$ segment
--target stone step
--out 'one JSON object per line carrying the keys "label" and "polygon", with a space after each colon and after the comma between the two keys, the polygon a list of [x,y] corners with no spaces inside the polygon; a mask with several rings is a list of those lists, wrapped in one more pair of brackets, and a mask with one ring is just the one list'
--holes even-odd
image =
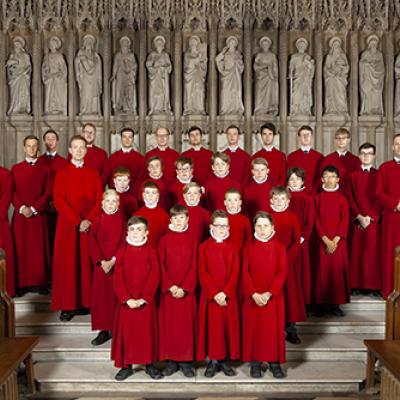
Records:
{"label": "stone step", "polygon": [[365,363],[360,361],[324,362],[313,361],[299,362],[290,362],[286,364],[287,375],[285,379],[274,379],[268,370],[262,379],[254,379],[249,376],[249,368],[247,364],[243,364],[237,367],[237,375],[233,377],[227,377],[220,373],[211,379],[204,377],[204,366],[200,367],[195,378],[185,378],[180,372],[156,382],[147,376],[142,369],[124,382],[118,382],[113,379],[117,370],[110,361],[99,361],[95,362],[40,362],[35,364],[35,374],[41,393],[67,392],[71,396],[76,392],[78,398],[83,392],[88,397],[92,393],[107,392],[119,395],[126,394],[133,396],[146,394],[146,398],[161,396],[175,398],[174,394],[180,394],[184,393],[194,397],[203,395],[214,396],[222,395],[229,396],[288,393],[313,393],[317,394],[346,393],[357,393],[364,378],[365,372]]}

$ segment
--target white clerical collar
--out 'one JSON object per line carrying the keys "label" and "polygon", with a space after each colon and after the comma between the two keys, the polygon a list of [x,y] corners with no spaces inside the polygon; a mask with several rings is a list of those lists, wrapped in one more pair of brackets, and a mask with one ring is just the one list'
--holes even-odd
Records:
{"label": "white clerical collar", "polygon": [[94,146],[93,142],[92,144],[87,144],[86,147],[88,148],[92,148]]}
{"label": "white clerical collar", "polygon": [[152,176],[150,173],[149,176],[151,178],[157,180],[161,179],[163,175],[163,173],[161,173],[158,177]]}
{"label": "white clerical collar", "polygon": [[194,151],[200,151],[202,149],[202,145],[201,144],[199,145],[193,145],[192,147]]}
{"label": "white clerical collar", "polygon": [[289,186],[286,187],[292,192],[301,192],[305,190],[305,186],[303,186],[299,189],[296,189]]}
{"label": "white clerical collar", "polygon": [[313,148],[310,146],[300,146],[300,149],[304,152],[311,152],[309,151]]}
{"label": "white clerical collar", "polygon": [[339,156],[345,156],[347,154],[348,150],[343,151],[337,150],[335,151],[337,152]]}
{"label": "white clerical collar", "polygon": [[137,242],[131,241],[127,235],[126,240],[126,242],[131,245],[137,247],[139,247],[143,245],[147,242],[148,238],[146,236],[143,241]]}
{"label": "white clerical collar", "polygon": [[46,156],[51,157],[55,157],[57,153],[57,151],[51,152],[47,151],[45,152]]}
{"label": "white clerical collar", "polygon": [[28,164],[33,165],[35,165],[37,161],[37,158],[26,157],[25,160]]}
{"label": "white clerical collar", "polygon": [[121,149],[124,154],[130,153],[133,149],[133,147],[129,147],[129,148],[122,147]]}
{"label": "white clerical collar", "polygon": [[118,192],[116,193],[125,193],[129,191],[130,189],[129,185],[127,188],[123,190],[119,190],[116,188],[114,189]]}
{"label": "white clerical collar", "polygon": [[323,190],[327,192],[334,192],[338,190],[339,188],[339,184],[336,185],[335,188],[330,189],[326,188],[326,187],[323,183],[322,188]]}
{"label": "white clerical collar", "polygon": [[226,209],[228,214],[232,215],[236,215],[240,213],[241,211],[241,207],[239,207],[237,211],[234,211],[232,212],[227,209]]}
{"label": "white clerical collar", "polygon": [[398,157],[394,157],[394,161],[397,163],[400,163],[400,158]]}
{"label": "white clerical collar", "polygon": [[185,227],[183,228],[185,229],[180,230],[176,229],[172,224],[169,224],[168,227],[172,232],[182,233],[187,231],[188,229],[188,225],[187,223]]}
{"label": "white clerical collar", "polygon": [[77,161],[73,159],[71,159],[71,163],[77,168],[82,168],[84,164],[84,163],[83,159],[82,161]]}
{"label": "white clerical collar", "polygon": [[221,243],[229,237],[229,231],[227,231],[223,238],[217,238],[213,233],[212,229],[210,229],[210,234],[213,239],[218,243]]}
{"label": "white clerical collar", "polygon": [[183,184],[187,184],[192,182],[191,181],[193,177],[193,175],[192,175],[187,179],[183,180],[177,175],[176,177],[179,182]]}
{"label": "white clerical collar", "polygon": [[373,166],[372,164],[367,165],[363,164],[362,163],[361,167],[363,171],[367,170],[369,173],[370,171]]}
{"label": "white clerical collar", "polygon": [[271,204],[270,206],[273,211],[276,212],[283,212],[287,210],[289,206],[289,204],[288,204],[282,209],[278,209]]}
{"label": "white clerical collar", "polygon": [[103,210],[105,214],[109,215],[113,215],[117,213],[118,212],[118,208],[115,209],[115,210],[111,212],[107,211],[102,205],[102,210]]}
{"label": "white clerical collar", "polygon": [[255,231],[254,233],[254,237],[259,241],[265,243],[269,241],[273,238],[275,234],[275,230],[273,230],[269,236],[265,238],[263,238],[259,237],[257,233]]}
{"label": "white clerical collar", "polygon": [[218,178],[222,178],[220,179],[227,177],[229,174],[229,169],[224,175],[220,175],[215,172],[216,171],[213,171],[214,175]]}
{"label": "white clerical collar", "polygon": [[166,151],[168,148],[168,146],[166,146],[162,148],[161,147],[157,145],[158,150],[162,151]]}
{"label": "white clerical collar", "polygon": [[235,152],[239,149],[239,145],[235,145],[237,146],[228,146],[228,148],[231,152]]}
{"label": "white clerical collar", "polygon": [[253,176],[254,181],[258,184],[262,184],[266,182],[268,179],[268,174],[266,177],[261,180],[257,180],[255,176]]}
{"label": "white clerical collar", "polygon": [[263,145],[263,149],[267,151],[268,152],[272,151],[274,147],[274,145],[272,144],[270,145]]}
{"label": "white clerical collar", "polygon": [[199,205],[200,201],[200,198],[199,200],[192,204],[190,204],[185,200],[186,205],[189,207],[195,207]]}
{"label": "white clerical collar", "polygon": [[145,204],[146,207],[150,209],[155,209],[157,207],[158,203],[158,201],[152,203],[148,202],[145,200],[143,200]]}

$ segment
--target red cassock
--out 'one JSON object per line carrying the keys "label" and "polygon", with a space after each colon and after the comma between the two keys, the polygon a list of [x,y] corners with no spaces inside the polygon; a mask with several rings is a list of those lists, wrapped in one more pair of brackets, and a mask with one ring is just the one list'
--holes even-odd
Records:
{"label": "red cassock", "polygon": [[[147,244],[138,247],[127,244],[123,246],[117,254],[117,261],[114,274],[114,287],[118,300],[114,322],[111,355],[116,367],[125,368],[132,364],[149,364],[158,360],[158,338],[157,315],[155,296],[160,280],[159,262],[156,250]],[[146,301],[145,305],[136,309],[132,309],[125,303],[130,299],[142,299]]]}
{"label": "red cassock", "polygon": [[119,208],[124,219],[126,221],[131,217],[138,208],[138,203],[134,195],[132,194],[129,191],[127,192],[118,193],[119,197]]}
{"label": "red cassock", "polygon": [[285,185],[286,181],[287,162],[285,153],[282,152],[273,147],[271,151],[267,151],[266,149],[262,148],[251,157],[252,160],[256,158],[263,158],[268,161],[269,168],[269,172],[268,181],[272,186],[281,185]]}
{"label": "red cassock", "polygon": [[[49,171],[47,167],[38,159],[34,165],[30,165],[28,162],[24,161],[13,166],[11,172],[13,180],[14,191],[12,200],[14,208],[12,223],[12,227],[14,236],[17,278],[17,283],[18,287],[40,286],[45,286],[49,276],[49,247],[47,225],[45,214],[50,196],[51,189]],[[26,219],[19,211],[23,205],[34,208],[38,214]]]}
{"label": "red cassock", "polygon": [[271,184],[267,181],[263,183],[257,183],[252,177],[252,182],[245,187],[244,192],[243,201],[244,199],[244,207],[249,218],[251,222],[258,211],[265,211],[270,212],[270,192],[272,188]]}
{"label": "red cassock", "polygon": [[207,209],[211,212],[218,209],[223,211],[225,208],[224,202],[225,194],[227,190],[233,188],[241,191],[241,185],[237,182],[228,176],[221,178],[214,175],[208,179],[205,185],[205,194]]}
{"label": "red cassock", "polygon": [[[243,270],[244,301],[242,307],[242,361],[275,362],[286,363],[285,355],[286,351],[285,340],[285,303],[283,287],[285,283],[288,271],[288,264],[285,247],[274,238],[267,242],[262,242],[255,240],[244,249]],[[255,293],[264,293],[268,291],[273,295],[265,307],[258,307],[251,296]]]}
{"label": "red cassock", "polygon": [[156,156],[162,159],[163,167],[163,172],[166,184],[172,183],[176,175],[175,162],[179,156],[178,152],[168,147],[164,150],[160,150],[157,146],[155,148],[146,153],[146,160],[154,156]]}
{"label": "red cassock", "polygon": [[[195,341],[197,321],[196,289],[197,281],[197,246],[192,237],[186,232],[174,232],[170,231],[159,241],[158,251],[161,268],[161,292],[159,308],[159,360],[172,360],[180,362],[194,361],[195,357]],[[185,296],[180,299],[174,298],[169,290],[173,284],[185,290]]]}
{"label": "red cassock", "polygon": [[55,179],[53,196],[55,207],[59,215],[56,232],[53,261],[53,275],[52,310],[76,310],[82,307],[90,307],[92,271],[88,246],[88,233],[79,233],[79,226],[82,220],[92,221],[101,213],[102,189],[101,181],[97,171],[85,165],[79,169],[70,162],[66,168],[58,172]]}
{"label": "red cassock", "polygon": [[382,295],[386,298],[392,292],[394,283],[394,270],[395,248],[400,245],[400,212],[395,210],[400,201],[400,163],[393,160],[384,163],[380,166],[378,175],[376,195],[383,208],[382,225],[382,255],[383,263],[382,286]]}
{"label": "red cassock", "polygon": [[145,218],[148,222],[148,229],[149,231],[147,244],[153,247],[157,247],[158,243],[160,239],[167,231],[169,223],[169,217],[165,210],[158,206],[154,208],[149,208],[144,206],[134,213],[135,216],[141,216]]}
{"label": "red cassock", "polygon": [[270,211],[275,223],[276,239],[286,247],[289,268],[286,281],[284,288],[285,302],[285,314],[286,322],[291,323],[301,322],[306,320],[305,302],[303,295],[301,275],[300,276],[296,267],[296,260],[299,254],[300,250],[301,229],[299,220],[295,214],[288,210],[280,212]]}
{"label": "red cassock", "polygon": [[185,203],[183,195],[183,189],[186,184],[181,182],[176,177],[175,179],[171,185],[169,186],[168,193],[169,202],[170,206],[177,204],[181,205],[185,205]]}
{"label": "red cassock", "polygon": [[310,304],[311,300],[311,277],[310,254],[310,237],[314,229],[315,217],[315,207],[313,198],[304,190],[299,192],[291,191],[291,196],[289,210],[297,216],[299,220],[301,228],[301,236],[303,240],[301,244],[300,251],[296,259],[295,264],[298,276],[300,278],[305,304]]}
{"label": "red cassock", "polygon": [[[331,192],[323,191],[317,195],[315,200],[316,210],[316,228],[319,239],[319,260],[316,272],[315,304],[343,304],[349,302],[348,265],[347,239],[349,215],[349,207],[346,198],[338,191]],[[321,240],[322,236],[326,236],[332,240],[336,235],[341,237],[336,250],[333,254],[327,253],[325,244]]]}
{"label": "red cassock", "polygon": [[12,183],[12,178],[10,173],[6,168],[0,167],[0,248],[4,249],[6,256],[6,287],[7,291],[10,296],[15,296],[16,290],[16,281],[15,260],[13,239],[8,217],[8,212],[11,202],[13,190]]}
{"label": "red cassock", "polygon": [[198,183],[202,186],[212,174],[211,165],[211,158],[214,153],[210,150],[206,149],[202,146],[199,150],[191,149],[186,151],[181,154],[183,157],[187,157],[193,160],[194,165],[193,181]]}
{"label": "red cassock", "polygon": [[143,190],[143,185],[147,182],[153,182],[158,186],[159,190],[159,206],[166,210],[169,207],[168,198],[167,183],[162,175],[160,179],[155,179],[150,177],[146,173],[144,180],[136,185],[134,192],[138,201],[139,207],[144,205],[142,194]]}
{"label": "red cassock", "polygon": [[197,245],[203,242],[208,237],[209,233],[209,226],[211,222],[210,219],[210,213],[200,205],[194,206],[189,206],[185,204],[188,209],[189,218],[188,229],[188,233],[195,241]]}
{"label": "red cassock", "polygon": [[320,191],[321,183],[321,167],[324,157],[322,154],[311,148],[307,153],[300,148],[295,151],[289,154],[287,158],[288,162],[288,169],[295,167],[301,168],[306,172],[305,178],[305,182],[304,184],[306,193],[314,196],[314,195]]}
{"label": "red cassock", "polygon": [[[352,172],[349,176],[348,187],[349,193],[347,197],[350,208],[352,220],[351,228],[352,230],[350,250],[349,279],[350,288],[359,289],[372,289],[381,290],[382,271],[380,259],[381,251],[381,237],[380,228],[381,206],[376,196],[376,192],[378,172],[375,168],[371,168],[370,172],[361,170]],[[357,215],[370,216],[372,220],[369,226],[365,229],[361,228],[356,219]]]}
{"label": "red cassock", "polygon": [[226,240],[232,243],[236,248],[240,255],[242,254],[242,251],[245,245],[251,242],[252,238],[252,227],[248,218],[241,213],[235,214],[231,214],[227,212],[229,223],[230,228],[229,232],[229,236]]}
{"label": "red cassock", "polygon": [[245,151],[239,147],[233,152],[229,147],[223,152],[229,156],[231,160],[230,167],[230,172],[229,176],[240,184],[243,190],[247,185],[250,178],[251,160],[251,156]]}
{"label": "red cassock", "polygon": [[91,303],[91,316],[92,330],[112,330],[117,301],[113,287],[113,269],[107,275],[101,267],[101,261],[107,261],[116,256],[119,248],[124,241],[126,236],[126,225],[122,215],[120,212],[110,215],[103,212],[94,219],[89,231],[89,252],[94,267],[92,284]]}
{"label": "red cassock", "polygon": [[[199,308],[197,355],[197,360],[203,360],[208,356],[208,360],[240,359],[240,335],[239,318],[236,291],[240,267],[238,252],[232,243],[225,241],[217,243],[212,237],[199,246],[199,277],[201,288],[201,294]],[[227,307],[220,306],[214,301],[214,296],[222,291],[227,295]]]}

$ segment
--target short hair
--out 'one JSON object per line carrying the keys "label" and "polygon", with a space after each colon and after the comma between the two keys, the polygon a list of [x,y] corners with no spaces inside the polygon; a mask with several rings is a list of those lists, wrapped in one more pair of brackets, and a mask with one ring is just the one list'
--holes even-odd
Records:
{"label": "short hair", "polygon": [[264,129],[268,129],[268,130],[272,131],[274,136],[278,134],[278,132],[275,125],[274,124],[270,122],[265,122],[260,128],[260,134],[262,134]]}
{"label": "short hair", "polygon": [[183,188],[183,194],[186,194],[189,190],[190,189],[194,187],[198,188],[201,193],[201,187],[199,183],[195,182],[191,182],[186,184],[185,184]]}
{"label": "short hair", "polygon": [[215,152],[211,157],[211,164],[213,165],[217,158],[219,158],[223,161],[228,164],[230,164],[231,160],[230,156],[227,154],[223,152]]}
{"label": "short hair", "polygon": [[226,212],[223,210],[216,210],[212,213],[211,218],[211,223],[213,224],[217,218],[226,218],[229,222],[229,219]]}
{"label": "short hair", "polygon": [[122,133],[125,132],[131,132],[133,137],[135,135],[135,131],[131,128],[129,127],[125,127],[121,129],[120,132],[121,137],[122,135]]}
{"label": "short hair", "polygon": [[120,176],[131,176],[131,171],[127,168],[123,166],[117,166],[113,171],[113,178]]}
{"label": "short hair", "polygon": [[184,215],[188,217],[189,216],[187,206],[177,204],[170,208],[169,213],[170,217],[174,217],[180,215]]}
{"label": "short hair", "polygon": [[292,174],[296,174],[295,175],[303,180],[303,182],[305,181],[306,173],[304,169],[297,167],[292,167],[287,171],[286,182],[287,184]]}
{"label": "short hair", "polygon": [[193,166],[193,162],[192,158],[187,157],[183,156],[180,156],[175,162],[175,168],[177,168],[179,164],[182,165],[189,164],[192,168]]}
{"label": "short hair", "polygon": [[107,196],[112,195],[113,195],[119,199],[119,195],[116,190],[112,189],[106,189],[103,193],[102,199],[104,200]]}
{"label": "short hair", "polygon": [[327,165],[329,166],[324,167],[322,171],[322,177],[325,173],[326,172],[334,173],[338,176],[336,177],[340,177],[340,174],[338,168],[332,165]]}
{"label": "short hair", "polygon": [[145,190],[146,189],[157,189],[157,190],[160,194],[160,189],[158,185],[155,182],[151,181],[146,181],[142,186],[142,194]]}
{"label": "short hair", "polygon": [[313,133],[313,129],[308,125],[302,125],[298,130],[297,135],[300,136],[300,132],[304,130],[311,132],[312,135]]}
{"label": "short hair", "polygon": [[36,141],[39,145],[39,138],[37,136],[30,134],[31,135],[27,135],[23,140],[23,144],[25,147],[26,142],[29,140],[36,140]]}
{"label": "short hair", "polygon": [[232,124],[230,125],[225,129],[225,133],[226,133],[231,129],[236,129],[239,135],[240,135],[241,132],[240,131],[239,127],[236,125]]}
{"label": "short hair", "polygon": [[129,227],[133,225],[142,224],[144,224],[146,228],[147,231],[148,227],[148,222],[146,218],[141,216],[131,216],[133,217],[129,218],[127,225]]}
{"label": "short hair", "polygon": [[254,167],[256,165],[263,165],[267,167],[268,168],[269,164],[268,166],[268,161],[265,159],[261,157],[258,157],[254,159],[251,162],[252,167]]}
{"label": "short hair", "polygon": [[335,138],[340,135],[345,134],[348,138],[352,138],[351,137],[350,131],[346,128],[342,127],[338,129],[335,133]]}
{"label": "short hair", "polygon": [[241,197],[240,198],[242,197],[241,193],[238,189],[234,188],[230,188],[227,190],[226,191],[224,195],[224,199],[225,197],[226,199],[227,195],[232,194],[237,194]]}
{"label": "short hair", "polygon": [[69,141],[69,147],[71,147],[73,142],[76,141],[81,141],[85,143],[85,148],[87,145],[87,141],[83,136],[79,135],[75,135],[71,137]]}
{"label": "short hair", "polygon": [[273,225],[274,227],[274,220],[272,216],[269,212],[263,211],[258,211],[254,217],[253,220],[253,226],[257,223],[258,219],[263,218],[265,218],[269,220],[272,226]]}
{"label": "short hair", "polygon": [[395,139],[400,137],[400,133],[398,133],[394,135],[393,138],[393,143]]}
{"label": "short hair", "polygon": [[273,196],[278,195],[285,194],[289,200],[291,196],[290,193],[287,188],[281,185],[276,185],[278,186],[273,187],[270,192],[270,199],[274,198],[273,197]]}
{"label": "short hair", "polygon": [[[376,146],[368,142],[364,143],[359,147],[359,152],[360,154],[362,150],[373,149],[373,154],[376,154]],[[400,138],[400,135],[399,136]]]}
{"label": "short hair", "polygon": [[163,129],[167,131],[168,135],[171,135],[171,133],[169,129],[169,128],[162,126],[161,127],[157,127],[155,131],[156,136],[158,132],[160,129]]}
{"label": "short hair", "polygon": [[151,162],[155,161],[159,161],[161,165],[161,167],[163,166],[163,162],[161,158],[162,157],[157,156],[153,156],[149,158],[146,161],[146,167],[148,167]]}
{"label": "short hair", "polygon": [[93,123],[89,122],[85,122],[87,123],[84,123],[82,127],[82,131],[84,131],[85,128],[88,127],[88,126],[93,128],[95,133],[96,133],[96,127]]}
{"label": "short hair", "polygon": [[55,135],[57,139],[58,140],[59,140],[59,136],[57,132],[56,131],[52,129],[49,129],[45,131],[42,137],[43,139],[44,140],[47,135],[51,133]]}
{"label": "short hair", "polygon": [[189,137],[191,132],[199,131],[201,136],[203,135],[203,132],[201,128],[197,126],[192,126],[188,129],[187,134]]}

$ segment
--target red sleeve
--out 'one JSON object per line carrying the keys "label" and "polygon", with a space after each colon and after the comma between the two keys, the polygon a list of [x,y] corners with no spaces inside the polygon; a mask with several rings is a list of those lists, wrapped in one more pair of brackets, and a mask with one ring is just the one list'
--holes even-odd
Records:
{"label": "red sleeve", "polygon": [[193,239],[192,241],[192,246],[191,244],[192,249],[191,254],[190,266],[180,286],[181,286],[184,291],[191,294],[194,294],[197,284],[197,256],[196,245]]}
{"label": "red sleeve", "polygon": [[116,264],[114,270],[114,289],[117,297],[120,303],[123,304],[127,302],[128,300],[134,297],[128,291],[124,277],[123,270],[124,266],[123,265],[123,261],[124,247],[118,253],[116,259]]}
{"label": "red sleeve", "polygon": [[40,213],[44,212],[47,209],[50,197],[51,197],[51,189],[50,172],[48,168],[47,167],[43,167],[42,169],[44,177],[43,184],[43,188],[44,190],[41,195],[31,206],[34,207],[37,212]]}
{"label": "red sleeve", "polygon": [[105,153],[105,155],[103,163],[101,170],[101,177],[102,187],[105,187],[107,184],[109,180],[110,174],[110,168],[109,161],[107,157],[107,153]]}
{"label": "red sleeve", "polygon": [[247,217],[245,220],[245,236],[243,246],[248,245],[252,242],[252,238],[253,234],[252,231],[252,227]]}
{"label": "red sleeve", "polygon": [[199,250],[199,278],[202,290],[203,290],[208,300],[210,302],[219,291],[212,278],[209,274],[207,270],[207,263],[206,246],[202,245]]}
{"label": "red sleeve", "polygon": [[101,261],[106,260],[106,259],[100,245],[99,246],[98,239],[98,220],[95,220],[91,226],[89,232],[88,241],[89,253],[92,260],[95,265],[99,265]]}
{"label": "red sleeve", "polygon": [[165,267],[166,246],[165,241],[165,237],[162,237],[159,242],[158,247],[158,252],[160,265],[161,275],[161,291],[164,293],[168,292],[169,288],[173,286],[173,282],[171,280]]}
{"label": "red sleeve", "polygon": [[356,215],[362,214],[360,209],[357,203],[357,196],[354,182],[355,176],[352,174],[350,174],[347,187],[346,190],[346,197],[348,200],[349,206],[352,214],[354,218],[358,216]]}
{"label": "red sleeve", "polygon": [[304,209],[305,215],[305,224],[303,227],[302,231],[302,235],[305,240],[309,239],[313,230],[315,221],[315,210],[314,203],[312,199],[313,198],[308,198],[308,199],[305,211]]}
{"label": "red sleeve", "polygon": [[316,213],[316,217],[315,221],[316,225],[316,230],[319,237],[321,238],[326,235],[322,224],[321,224],[319,212],[319,196],[317,196],[316,200],[315,198]]}
{"label": "red sleeve", "polygon": [[349,210],[348,203],[345,197],[343,195],[342,203],[340,209],[339,224],[336,233],[337,236],[339,236],[344,239],[347,237],[349,220]]}
{"label": "red sleeve", "polygon": [[278,253],[278,259],[279,271],[274,277],[269,286],[268,290],[272,295],[273,296],[277,296],[282,290],[284,284],[286,280],[288,271],[288,260],[286,254],[286,253],[282,247],[281,249]]}
{"label": "red sleeve", "polygon": [[235,248],[232,255],[231,264],[231,269],[229,278],[223,290],[223,291],[227,296],[228,298],[232,298],[237,295],[236,294],[237,284],[239,275],[240,267],[239,255]]}
{"label": "red sleeve", "polygon": [[252,278],[250,272],[251,248],[251,245],[249,245],[245,247],[243,254],[242,273],[243,287],[245,298],[249,298],[256,292],[254,286]]}
{"label": "red sleeve", "polygon": [[102,184],[99,176],[96,172],[95,183],[96,187],[95,189],[96,191],[94,196],[95,198],[95,204],[88,214],[87,215],[85,219],[91,221],[100,214],[101,210],[101,205],[103,193],[102,186]]}
{"label": "red sleeve", "polygon": [[13,189],[11,173],[8,170],[4,169],[3,178],[0,185],[0,221],[8,221],[8,212],[11,202]]}
{"label": "red sleeve", "polygon": [[291,243],[288,248],[287,250],[287,254],[289,265],[292,265],[296,258],[300,250],[301,246],[300,242],[301,238],[301,229],[300,224],[297,217],[293,216],[292,220],[293,222]]}
{"label": "red sleeve", "polygon": [[280,185],[286,186],[286,182],[287,166],[287,161],[285,156],[283,152],[282,154],[282,158],[280,164],[280,169],[278,177],[278,181]]}
{"label": "red sleeve", "polygon": [[396,199],[389,196],[385,191],[385,180],[384,173],[385,165],[384,165],[379,168],[378,173],[377,186],[376,195],[383,207],[391,211],[395,210],[399,202],[399,199]]}
{"label": "red sleeve", "polygon": [[12,196],[12,203],[17,213],[19,210],[24,204],[19,196],[19,195],[15,189],[16,185],[15,184],[15,171],[13,167],[11,171],[12,181],[12,185],[13,189]]}
{"label": "red sleeve", "polygon": [[141,293],[141,297],[148,303],[152,301],[158,288],[160,281],[160,269],[158,257],[157,253],[155,249],[151,249],[150,253],[151,271],[143,288]]}

